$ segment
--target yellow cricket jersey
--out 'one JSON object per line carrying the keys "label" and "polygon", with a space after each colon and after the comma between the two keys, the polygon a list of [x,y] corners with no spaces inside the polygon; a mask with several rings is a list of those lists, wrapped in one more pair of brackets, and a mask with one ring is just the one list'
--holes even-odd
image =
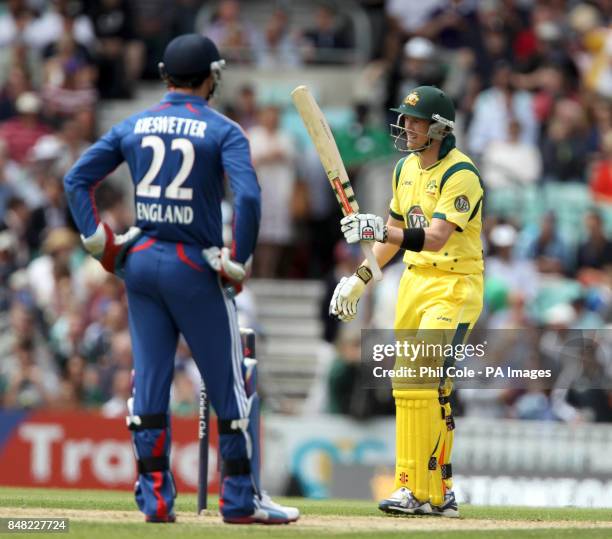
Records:
{"label": "yellow cricket jersey", "polygon": [[482,273],[484,269],[482,244],[481,240],[483,188],[479,173],[470,158],[454,147],[447,155],[428,168],[421,168],[418,154],[411,154],[399,161],[395,168],[393,176],[393,198],[390,205],[390,215],[395,219],[404,221],[406,228],[429,227],[433,218],[443,219],[453,223],[457,226],[444,247],[439,252],[425,251],[418,252],[406,251],[403,261],[407,264],[423,268],[434,267],[440,270],[464,274]]}

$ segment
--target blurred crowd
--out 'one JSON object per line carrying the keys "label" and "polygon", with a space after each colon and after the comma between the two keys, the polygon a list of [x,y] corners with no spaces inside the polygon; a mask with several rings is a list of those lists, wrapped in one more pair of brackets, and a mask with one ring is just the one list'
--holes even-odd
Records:
{"label": "blurred crowd", "polygon": [[[141,79],[157,79],[157,65],[167,41],[182,32],[201,31],[215,40],[229,64],[260,70],[327,68],[359,71],[359,88],[343,88],[351,105],[331,118],[335,136],[357,192],[366,192],[366,179],[378,165],[383,186],[397,157],[387,136],[390,111],[415,85],[434,84],[444,89],[457,103],[457,144],[477,161],[485,183],[486,306],[480,325],[490,328],[606,328],[612,317],[612,40],[610,1],[516,0],[384,0],[293,2],[118,0],[9,0],[0,7],[0,277],[0,405],[11,407],[52,406],[58,407],[101,406],[110,415],[122,414],[130,386],[131,355],[123,286],[83,253],[63,195],[62,176],[100,131],[99,100],[136,97]],[[323,279],[329,289],[359,262],[359,255],[339,243],[338,208],[315,153],[295,133],[289,101],[268,99],[256,84],[245,84],[215,104],[247,130],[263,195],[262,225],[254,268],[254,277]],[[352,330],[343,331],[325,314],[329,294],[322,300],[323,339],[338,346],[325,381],[332,397],[357,388]],[[601,389],[596,405],[568,390],[562,398],[534,389],[539,407],[529,417],[612,420],[612,394]],[[391,327],[396,285],[403,266],[396,261],[376,290],[363,300],[360,324],[364,327]],[[194,413],[198,381],[184,343],[177,354],[177,373],[172,402],[177,413]],[[126,230],[134,217],[122,191],[105,181],[96,193],[101,215],[117,231]],[[358,397],[327,402],[326,410],[360,416],[392,410],[384,399],[372,394],[368,411]],[[521,395],[492,397],[498,416],[521,417]],[[465,411],[476,410],[466,394]],[[366,194],[360,205],[370,207]]]}

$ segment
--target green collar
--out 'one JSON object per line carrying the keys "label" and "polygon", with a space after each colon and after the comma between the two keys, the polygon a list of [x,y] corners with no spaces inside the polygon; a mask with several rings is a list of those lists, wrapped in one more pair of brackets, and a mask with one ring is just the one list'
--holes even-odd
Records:
{"label": "green collar", "polygon": [[440,146],[439,155],[439,160],[443,159],[450,151],[456,147],[456,139],[454,134],[448,134],[443,140]]}
{"label": "green collar", "polygon": [[[443,158],[447,156],[456,146],[456,139],[454,135],[450,134],[445,137],[441,143],[438,156],[438,160],[434,163],[426,168],[422,168],[420,162],[420,157],[418,161],[420,170],[429,170],[433,168],[439,164]],[[408,153],[416,153],[418,157],[420,152],[417,151],[413,152]]]}

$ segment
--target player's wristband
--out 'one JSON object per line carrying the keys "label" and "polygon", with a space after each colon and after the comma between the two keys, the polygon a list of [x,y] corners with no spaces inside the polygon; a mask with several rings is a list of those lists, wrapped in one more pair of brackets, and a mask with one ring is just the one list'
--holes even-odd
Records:
{"label": "player's wristband", "polygon": [[363,265],[362,265],[357,268],[355,274],[366,284],[371,280],[373,275],[371,270],[367,266]]}
{"label": "player's wristband", "polygon": [[406,228],[403,232],[403,239],[402,243],[400,247],[405,250],[411,250],[409,251],[419,252],[423,249],[425,241],[425,230],[422,228]]}

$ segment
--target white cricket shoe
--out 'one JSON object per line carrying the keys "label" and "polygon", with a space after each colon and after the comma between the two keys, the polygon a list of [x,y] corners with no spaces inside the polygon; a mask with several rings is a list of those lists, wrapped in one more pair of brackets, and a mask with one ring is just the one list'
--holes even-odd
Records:
{"label": "white cricket shoe", "polygon": [[392,514],[403,515],[427,515],[432,513],[432,507],[429,501],[425,502],[421,502],[415,498],[412,492],[408,488],[402,487],[393,493],[390,497],[379,502],[379,509],[384,512]]}
{"label": "white cricket shoe", "polygon": [[432,514],[450,518],[459,518],[458,504],[457,504],[454,492],[452,490],[448,490],[445,495],[444,501],[442,505],[438,506],[432,505]]}
{"label": "white cricket shoe", "polygon": [[243,517],[224,517],[224,522],[232,524],[287,524],[297,521],[300,515],[299,511],[296,507],[283,506],[273,501],[268,494],[264,491],[261,498],[255,496],[254,504],[256,509],[252,515]]}

